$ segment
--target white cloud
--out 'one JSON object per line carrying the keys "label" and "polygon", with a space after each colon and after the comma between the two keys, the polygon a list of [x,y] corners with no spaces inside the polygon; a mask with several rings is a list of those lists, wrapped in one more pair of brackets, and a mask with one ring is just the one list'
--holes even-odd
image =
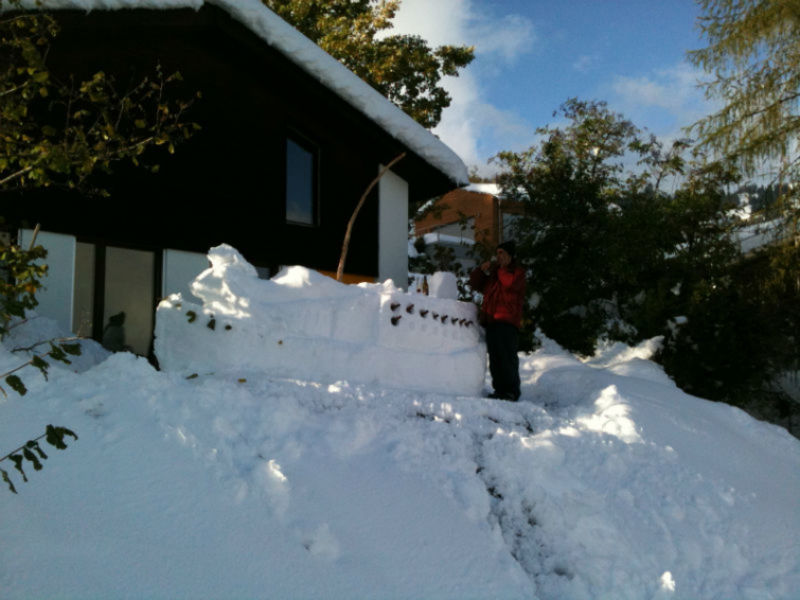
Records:
{"label": "white cloud", "polygon": [[522,136],[530,136],[532,128],[517,114],[499,109],[486,101],[482,90],[490,84],[480,76],[481,69],[474,66],[482,62],[488,64],[498,61],[512,62],[532,50],[537,39],[532,21],[521,15],[494,16],[484,11],[472,0],[402,0],[392,32],[421,36],[434,46],[449,44],[475,46],[476,60],[456,77],[446,77],[441,84],[452,96],[452,104],[443,113],[442,121],[433,131],[458,154],[469,167],[477,166],[482,174],[491,175],[492,169],[485,162],[496,152],[496,148],[522,149]]}
{"label": "white cloud", "polygon": [[419,35],[435,46],[448,44],[475,46],[477,54],[490,54],[512,60],[530,50],[535,40],[535,35],[533,26],[529,19],[519,15],[505,15],[498,18],[481,11],[473,0],[402,0],[397,14],[394,20],[394,32]]}
{"label": "white cloud", "polygon": [[610,86],[615,97],[613,103],[627,116],[637,122],[637,115],[658,111],[662,116],[660,121],[647,121],[655,124],[651,127],[657,135],[678,136],[681,129],[688,126],[713,109],[713,104],[704,98],[703,91],[697,86],[705,74],[684,62],[672,67],[654,71],[651,75],[639,77],[616,76]]}
{"label": "white cloud", "polygon": [[597,63],[599,59],[595,53],[590,55],[583,55],[579,56],[577,60],[572,65],[575,70],[583,73],[587,73]]}
{"label": "white cloud", "polygon": [[531,50],[536,42],[536,37],[533,26],[529,19],[518,15],[507,15],[498,21],[480,19],[469,27],[470,33],[474,35],[473,45],[476,45],[476,54],[495,54],[510,61]]}
{"label": "white cloud", "polygon": [[628,104],[635,104],[639,106],[652,106],[668,110],[672,112],[678,112],[689,95],[689,91],[680,85],[676,85],[671,76],[665,76],[663,72],[654,79],[649,76],[635,78],[624,76],[616,76],[613,83],[613,90]]}
{"label": "white cloud", "polygon": [[449,82],[447,87],[454,99],[452,105],[445,110],[441,123],[432,131],[456,151],[467,165],[478,167],[478,171],[481,175],[492,176],[496,170],[495,166],[487,164],[488,159],[497,153],[498,149],[521,150],[530,146],[534,128],[526,121],[514,112],[502,110],[483,100],[478,92],[478,85],[471,73],[465,73],[460,77]]}

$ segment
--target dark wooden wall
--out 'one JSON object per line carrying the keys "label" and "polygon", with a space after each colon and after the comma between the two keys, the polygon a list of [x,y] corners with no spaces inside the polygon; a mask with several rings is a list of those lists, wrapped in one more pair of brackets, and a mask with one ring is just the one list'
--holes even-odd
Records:
{"label": "dark wooden wall", "polygon": [[[16,218],[40,223],[45,230],[76,234],[82,240],[149,248],[172,248],[202,252],[224,241],[238,248],[254,265],[273,267],[283,264],[300,264],[324,270],[335,270],[347,221],[362,192],[377,173],[379,162],[387,163],[405,147],[222,10],[206,5],[200,10],[57,11],[62,29],[50,53],[51,69],[60,76],[86,77],[99,70],[115,74],[120,90],[148,75],[159,62],[165,73],[180,71],[184,82],[174,92],[188,96],[198,89],[202,94],[187,116],[203,128],[189,141],[179,145],[173,157],[162,152],[157,156],[161,169],[157,175],[121,166],[105,182],[111,198],[86,197],[58,190],[25,194]],[[285,224],[285,138],[293,130],[316,142],[320,151],[320,200],[319,227]],[[357,221],[347,266],[349,272],[377,276],[377,198],[375,192]],[[408,181],[413,200],[445,193],[453,184],[441,173],[412,153],[394,170]]]}

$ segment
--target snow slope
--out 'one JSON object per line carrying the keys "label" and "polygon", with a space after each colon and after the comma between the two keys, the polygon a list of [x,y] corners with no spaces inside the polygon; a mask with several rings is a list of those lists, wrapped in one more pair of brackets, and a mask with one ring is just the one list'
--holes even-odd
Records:
{"label": "snow slope", "polygon": [[[0,596],[5,599],[54,598],[306,598],[775,599],[796,600],[800,586],[800,443],[780,428],[754,420],[739,410],[683,394],[649,358],[655,342],[636,348],[611,346],[582,362],[547,339],[539,352],[521,358],[524,397],[517,403],[352,382],[271,377],[255,370],[198,373],[160,372],[131,354],[107,355],[90,342],[75,369],[54,367],[47,382],[37,372],[24,372],[29,394],[0,399],[0,442],[5,452],[43,431],[47,423],[70,427],[80,436],[64,452],[45,447],[49,457],[40,473],[27,468],[28,484],[3,460],[20,493],[0,492]],[[19,364],[21,355],[8,350],[54,335],[50,324],[40,318],[15,329],[0,353],[0,368]]]}

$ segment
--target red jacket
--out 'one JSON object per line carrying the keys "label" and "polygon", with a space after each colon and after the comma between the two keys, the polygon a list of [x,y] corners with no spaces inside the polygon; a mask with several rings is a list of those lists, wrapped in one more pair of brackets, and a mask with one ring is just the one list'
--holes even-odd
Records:
{"label": "red jacket", "polygon": [[499,321],[511,324],[518,328],[521,326],[522,311],[525,291],[525,273],[522,268],[513,264],[506,268],[500,268],[495,264],[488,275],[479,268],[472,271],[469,283],[473,290],[483,293],[483,302],[481,307],[482,321],[488,323]]}

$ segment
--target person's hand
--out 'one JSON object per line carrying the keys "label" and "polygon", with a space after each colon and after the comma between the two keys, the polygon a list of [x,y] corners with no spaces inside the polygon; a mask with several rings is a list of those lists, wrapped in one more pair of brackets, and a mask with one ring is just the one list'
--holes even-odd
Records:
{"label": "person's hand", "polygon": [[511,255],[502,248],[498,248],[496,253],[497,257],[497,261],[501,267],[507,267],[511,264],[512,260]]}

